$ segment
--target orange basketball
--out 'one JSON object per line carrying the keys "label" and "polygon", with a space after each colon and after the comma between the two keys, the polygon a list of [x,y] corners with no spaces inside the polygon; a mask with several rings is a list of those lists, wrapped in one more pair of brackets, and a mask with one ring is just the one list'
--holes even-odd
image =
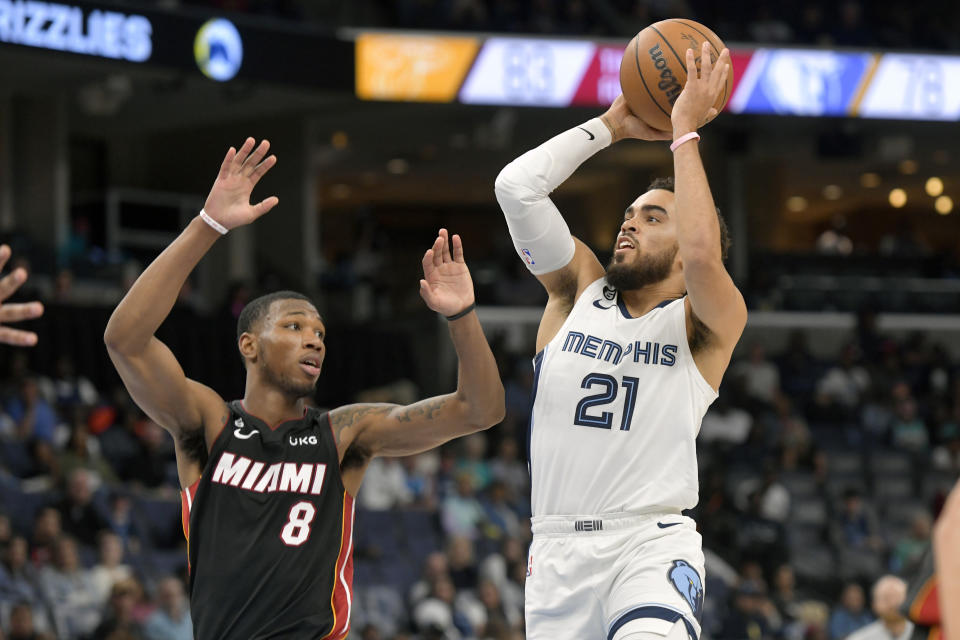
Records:
{"label": "orange basketball", "polygon": [[[723,42],[707,27],[691,20],[679,19],[668,19],[651,25],[639,32],[628,44],[621,62],[620,73],[620,82],[623,95],[633,113],[652,127],[662,130],[672,130],[671,119],[672,107],[686,83],[686,49],[693,48],[697,55],[697,66],[699,70],[702,44],[706,40],[711,44],[711,58],[714,63],[724,47]],[[726,85],[715,103],[718,112],[726,105],[731,93],[733,82],[733,69],[726,78]]]}

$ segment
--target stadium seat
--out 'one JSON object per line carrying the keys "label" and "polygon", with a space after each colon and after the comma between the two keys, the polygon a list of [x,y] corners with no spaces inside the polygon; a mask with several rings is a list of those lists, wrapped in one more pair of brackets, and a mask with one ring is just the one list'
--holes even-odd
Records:
{"label": "stadium seat", "polygon": [[789,520],[792,525],[805,525],[813,527],[823,526],[827,520],[827,508],[825,502],[817,497],[811,499],[797,500],[793,503]]}

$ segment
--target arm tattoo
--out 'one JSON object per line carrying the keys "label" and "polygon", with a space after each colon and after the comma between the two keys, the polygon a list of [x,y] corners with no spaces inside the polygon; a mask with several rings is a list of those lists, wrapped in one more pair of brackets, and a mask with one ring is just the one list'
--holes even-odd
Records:
{"label": "arm tattoo", "polygon": [[406,407],[396,415],[397,420],[401,422],[410,422],[414,420],[421,419],[431,420],[436,417],[447,403],[448,397],[439,397],[427,400]]}
{"label": "arm tattoo", "polygon": [[329,413],[332,428],[338,445],[340,444],[341,436],[342,432],[346,429],[354,426],[370,415],[377,415],[384,416],[390,412],[395,405],[383,404],[359,404],[334,410]]}

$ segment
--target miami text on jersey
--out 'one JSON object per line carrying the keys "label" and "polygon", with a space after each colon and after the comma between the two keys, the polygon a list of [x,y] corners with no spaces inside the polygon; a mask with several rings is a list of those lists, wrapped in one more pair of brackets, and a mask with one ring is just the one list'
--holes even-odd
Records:
{"label": "miami text on jersey", "polygon": [[288,462],[275,463],[268,466],[264,463],[224,451],[218,461],[212,477],[212,482],[231,486],[260,493],[284,492],[317,495],[321,494],[327,464],[313,463],[300,464]]}
{"label": "miami text on jersey", "polygon": [[632,353],[634,363],[639,363],[642,357],[644,364],[672,366],[676,363],[677,345],[646,341],[636,341],[623,345],[613,341],[575,331],[568,331],[561,351],[575,353],[591,358],[611,362],[616,365],[620,364],[621,360]]}

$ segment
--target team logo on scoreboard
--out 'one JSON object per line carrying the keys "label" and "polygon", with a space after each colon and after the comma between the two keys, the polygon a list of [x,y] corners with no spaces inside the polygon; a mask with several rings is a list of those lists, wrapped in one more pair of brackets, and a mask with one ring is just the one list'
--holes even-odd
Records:
{"label": "team logo on scoreboard", "polygon": [[204,23],[198,31],[194,43],[194,53],[197,64],[202,73],[212,79],[223,82],[232,79],[240,70],[243,58],[243,47],[240,33],[230,21],[223,18],[215,18]]}

